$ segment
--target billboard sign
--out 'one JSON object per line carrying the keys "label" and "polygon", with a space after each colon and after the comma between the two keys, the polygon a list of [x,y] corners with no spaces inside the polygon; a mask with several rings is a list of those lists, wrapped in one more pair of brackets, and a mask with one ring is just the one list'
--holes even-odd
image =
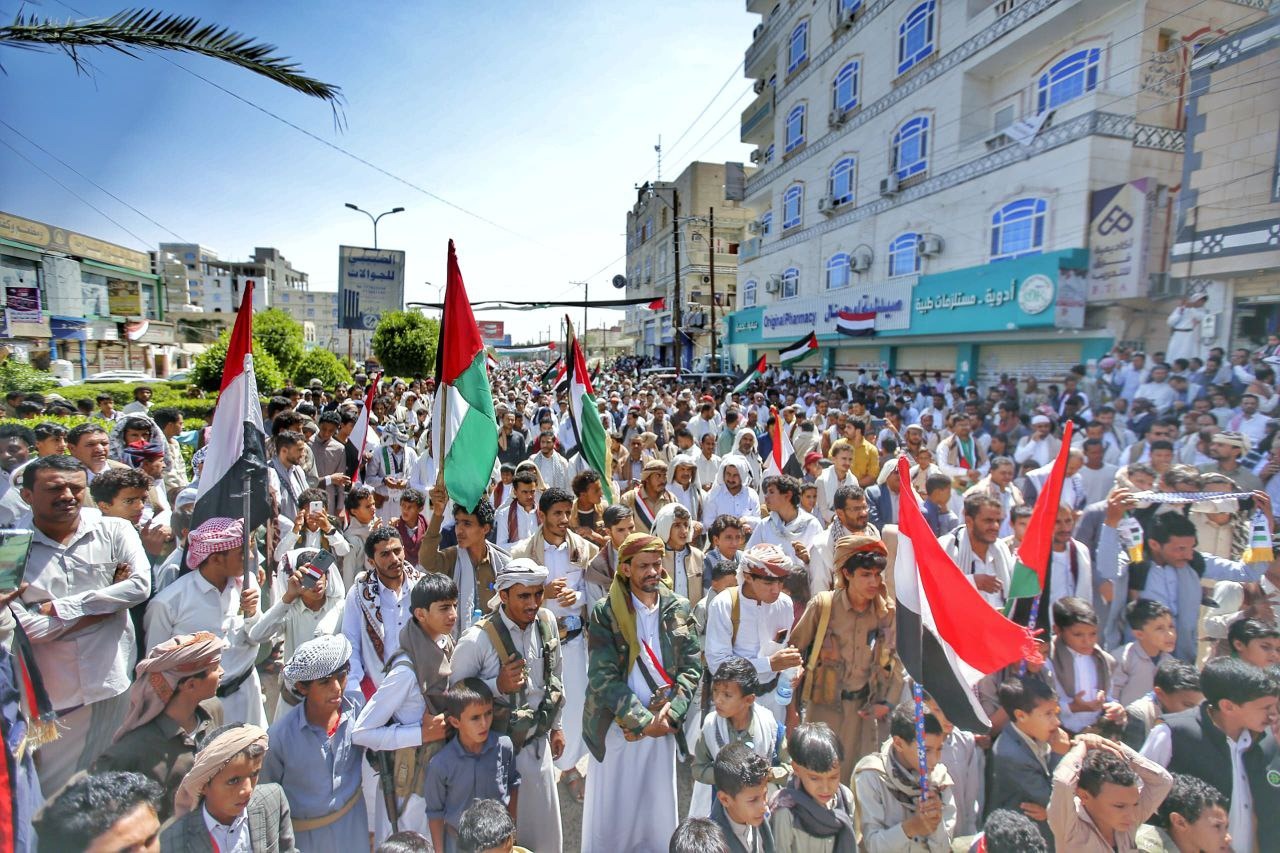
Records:
{"label": "billboard sign", "polygon": [[108,309],[111,316],[126,317],[136,317],[144,314],[141,284],[137,281],[114,279],[107,279]]}
{"label": "billboard sign", "polygon": [[1124,184],[1093,191],[1090,201],[1089,246],[1091,255],[1088,278],[1088,301],[1092,302],[1145,297],[1147,293],[1148,252],[1157,185],[1154,179],[1144,178]]}
{"label": "billboard sign", "polygon": [[405,253],[401,251],[345,246],[340,246],[338,286],[339,328],[355,330],[373,330],[384,313],[403,310]]}
{"label": "billboard sign", "polygon": [[505,333],[505,321],[478,321],[477,324],[483,341],[487,344],[491,344],[498,345],[503,338]]}

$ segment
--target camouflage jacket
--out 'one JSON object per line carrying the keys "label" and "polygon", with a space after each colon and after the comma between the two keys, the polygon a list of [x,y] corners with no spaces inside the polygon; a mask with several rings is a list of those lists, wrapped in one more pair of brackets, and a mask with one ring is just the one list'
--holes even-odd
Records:
{"label": "camouflage jacket", "polygon": [[[602,761],[605,754],[605,736],[610,726],[616,723],[632,735],[640,735],[653,719],[653,714],[640,702],[627,683],[629,649],[606,596],[593,606],[587,629],[588,661],[588,684],[583,715],[583,737],[592,755]],[[702,672],[701,645],[689,602],[660,585],[659,594],[661,645],[660,655],[664,668],[676,683],[677,689],[670,705],[670,720],[673,726],[682,726]]]}

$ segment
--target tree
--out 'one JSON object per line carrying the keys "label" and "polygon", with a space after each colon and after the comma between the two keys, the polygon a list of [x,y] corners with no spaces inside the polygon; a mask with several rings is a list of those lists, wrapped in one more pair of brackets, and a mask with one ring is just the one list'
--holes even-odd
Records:
{"label": "tree", "polygon": [[416,311],[394,311],[382,316],[373,334],[371,343],[373,351],[384,371],[390,375],[409,376],[433,373],[436,355],[436,347],[439,335],[439,322]]}
{"label": "tree", "polygon": [[273,358],[278,368],[287,376],[293,376],[305,353],[305,344],[303,327],[286,312],[273,308],[253,315],[253,336]]}
{"label": "tree", "polygon": [[326,388],[332,389],[339,383],[349,383],[353,376],[336,354],[322,348],[316,348],[307,352],[300,361],[292,374],[296,387],[302,387],[314,379],[320,379]]}
{"label": "tree", "polygon": [[[203,353],[196,358],[191,374],[191,381],[205,391],[216,392],[220,389],[226,361],[230,335],[230,330],[224,330],[213,344]],[[260,394],[267,395],[282,387],[285,381],[285,377],[272,356],[256,338],[256,329],[255,338],[252,343],[252,351],[256,378]]]}
{"label": "tree", "polygon": [[38,393],[57,387],[57,381],[52,374],[38,369],[30,364],[9,356],[0,362],[0,391],[7,394],[13,392]]}
{"label": "tree", "polygon": [[308,77],[295,62],[277,54],[275,47],[217,25],[202,23],[198,18],[138,8],[107,17],[61,21],[18,13],[12,24],[0,27],[0,44],[35,50],[65,52],[80,72],[91,75],[95,69],[81,54],[84,48],[109,49],[137,59],[137,49],[194,53],[233,64],[306,95],[326,101],[336,110],[342,99],[339,87]]}

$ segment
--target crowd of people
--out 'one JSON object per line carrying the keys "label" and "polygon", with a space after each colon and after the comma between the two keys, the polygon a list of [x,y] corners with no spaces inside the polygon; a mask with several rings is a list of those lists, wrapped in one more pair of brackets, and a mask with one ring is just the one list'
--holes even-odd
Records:
{"label": "crowd of people", "polygon": [[[1280,817],[1280,570],[1272,543],[1280,486],[1274,358],[1241,350],[1173,360],[1124,350],[1060,376],[975,386],[946,377],[860,371],[847,378],[775,368],[742,393],[646,377],[635,358],[601,369],[594,388],[611,447],[608,470],[593,470],[579,452],[564,387],[543,387],[543,364],[505,364],[490,372],[499,442],[490,488],[475,507],[455,505],[430,447],[432,380],[280,389],[263,405],[271,522],[253,531],[240,516],[195,510],[209,444],[184,461],[181,413],[152,407],[146,388],[120,413],[109,395],[75,428],[40,419],[50,404],[10,394],[5,405],[24,421],[0,425],[0,563],[9,545],[28,549],[0,617],[0,732],[6,745],[0,825],[11,824],[14,850],[313,851],[807,851],[1266,850]],[[919,706],[898,654],[893,574],[901,500],[917,501],[941,547],[989,605],[1040,632],[1036,653],[978,681],[973,698],[991,727],[965,731],[923,685]],[[1068,455],[1045,584],[1039,597],[1012,599],[1010,585],[1033,509],[1061,452]],[[561,803],[581,802],[581,837],[566,838]]]}

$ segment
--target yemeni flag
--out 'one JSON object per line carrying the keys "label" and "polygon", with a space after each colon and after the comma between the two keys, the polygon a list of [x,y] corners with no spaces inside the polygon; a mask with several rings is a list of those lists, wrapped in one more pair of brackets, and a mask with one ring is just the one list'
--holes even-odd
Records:
{"label": "yemeni flag", "polygon": [[448,246],[446,290],[436,356],[436,397],[432,409],[432,455],[445,482],[449,496],[457,506],[473,511],[488,490],[498,449],[496,423],[491,389],[485,363],[485,348],[466,293],[453,241],[449,240]]}
{"label": "yemeni flag", "polygon": [[[1043,488],[1039,492],[1026,533],[1019,548],[1006,600],[1005,612],[1020,624],[1030,625],[1033,608],[1036,612],[1033,627],[1049,628],[1050,612],[1048,575],[1054,528],[1059,510],[1066,466],[1070,452],[1073,422],[1065,420],[1061,448]],[[1037,598],[1041,603],[1032,607]]]}
{"label": "yemeni flag", "polygon": [[752,381],[763,375],[767,370],[767,363],[765,355],[761,355],[753,367],[749,369],[735,386],[730,393],[735,394],[742,393]]}
{"label": "yemeni flag", "polygon": [[875,335],[875,311],[857,312],[845,309],[837,312],[835,327],[839,334],[852,337],[866,337]]}
{"label": "yemeni flag", "polygon": [[898,538],[894,576],[897,652],[907,673],[936,699],[944,714],[958,727],[977,733],[987,733],[991,724],[977,699],[976,684],[987,675],[1017,661],[1034,648],[1029,631],[1006,618],[984,600],[939,544],[924,518],[910,480],[910,466],[905,456],[899,458],[898,469],[903,495],[912,497],[900,501]]}
{"label": "yemeni flag", "polygon": [[[223,376],[212,425],[209,429],[207,454],[200,478],[191,523],[191,530],[212,517],[245,518],[246,533],[269,521],[272,515],[268,484],[266,442],[251,349],[254,282],[248,281],[229,341]],[[246,519],[246,488],[248,511]]]}
{"label": "yemeni flag", "polygon": [[647,304],[647,309],[654,311],[661,311],[666,309],[666,299],[663,297],[654,300]]}
{"label": "yemeni flag", "polygon": [[796,456],[787,431],[784,427],[783,420],[778,414],[776,407],[771,407],[772,425],[768,428],[771,441],[770,453],[765,461],[764,474],[769,475],[788,475],[799,478],[804,474],[801,462]]}
{"label": "yemeni flag", "polygon": [[780,350],[779,355],[782,364],[789,365],[802,359],[818,348],[818,344],[815,332],[812,331],[794,343]]}
{"label": "yemeni flag", "polygon": [[612,465],[610,455],[610,442],[599,417],[597,402],[579,342],[573,332],[571,324],[566,317],[568,332],[568,369],[567,373],[569,404],[569,416],[576,442],[576,449],[592,469],[598,473],[606,502],[612,504],[615,500],[612,484]]}
{"label": "yemeni flag", "polygon": [[373,375],[366,391],[365,399],[356,423],[349,438],[358,450],[356,470],[352,478],[353,486],[360,482],[363,471],[363,463],[369,428],[369,420],[373,401],[376,396],[382,374],[380,370]]}

